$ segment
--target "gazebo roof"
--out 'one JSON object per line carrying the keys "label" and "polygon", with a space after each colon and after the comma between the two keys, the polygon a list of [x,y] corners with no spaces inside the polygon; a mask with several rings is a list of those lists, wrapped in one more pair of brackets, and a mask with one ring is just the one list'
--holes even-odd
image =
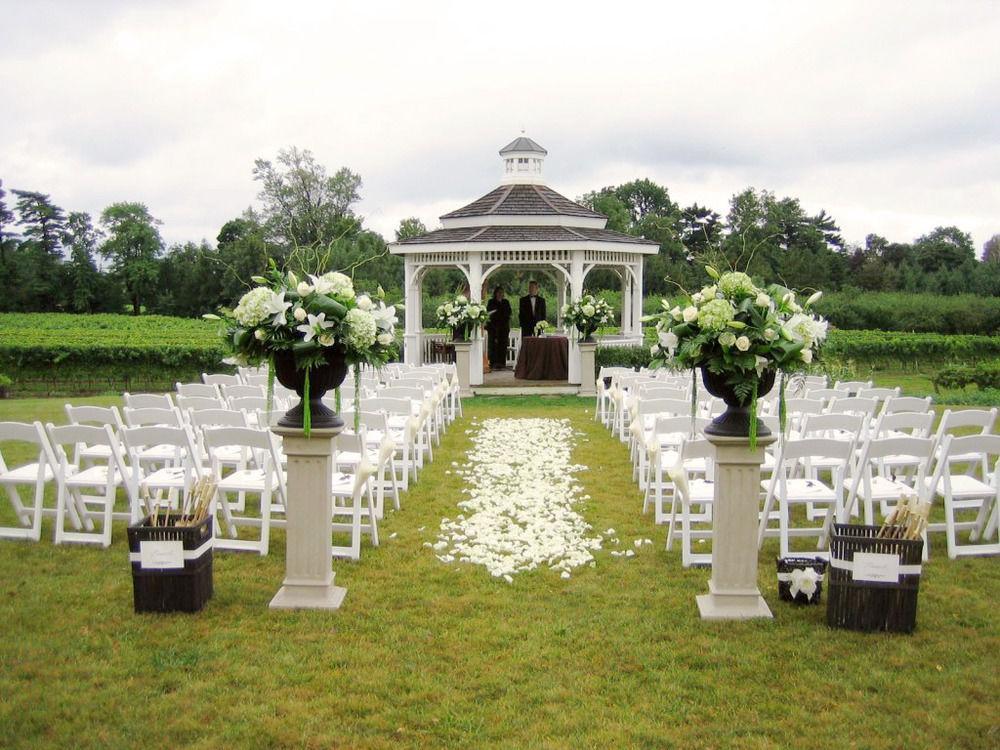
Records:
{"label": "gazebo roof", "polygon": [[474,227],[444,228],[393,243],[399,245],[415,245],[445,243],[554,242],[568,242],[593,241],[650,245],[655,246],[659,244],[654,241],[604,229],[586,227],[573,227],[553,225],[536,226],[526,225],[491,225]]}
{"label": "gazebo roof", "polygon": [[441,219],[487,216],[567,216],[606,219],[604,215],[596,212],[563,196],[545,185],[529,184],[513,184],[498,187],[470,204],[441,216]]}
{"label": "gazebo roof", "polygon": [[500,156],[508,153],[517,152],[533,152],[547,155],[547,150],[545,149],[530,138],[524,136],[520,136],[499,151]]}

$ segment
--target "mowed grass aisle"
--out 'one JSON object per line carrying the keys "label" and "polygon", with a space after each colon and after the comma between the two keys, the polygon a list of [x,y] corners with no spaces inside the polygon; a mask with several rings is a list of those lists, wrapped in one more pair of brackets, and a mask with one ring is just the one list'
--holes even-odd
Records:
{"label": "mowed grass aisle", "polygon": [[[1000,589],[996,558],[949,561],[937,543],[922,585],[917,632],[911,636],[862,635],[826,629],[823,607],[795,608],[777,600],[771,544],[761,556],[761,587],[777,618],[768,622],[705,624],[698,619],[694,596],[705,591],[708,571],[681,569],[678,551],[664,552],[664,529],[641,515],[641,498],[630,477],[628,450],[592,420],[592,402],[571,398],[479,399],[466,400],[466,417],[451,428],[419,482],[381,526],[382,547],[364,549],[360,563],[336,561],[337,582],[349,590],[339,613],[270,613],[266,605],[283,578],[284,533],[277,531],[268,558],[222,552],[216,556],[215,597],[199,616],[135,616],[122,527],[111,550],[52,546],[50,523],[40,545],[0,541],[0,623],[0,747],[297,747],[722,748],[735,747],[982,748],[1000,744],[997,600]],[[441,518],[455,517],[463,483],[451,463],[463,461],[474,419],[493,417],[568,417],[582,433],[573,458],[590,469],[579,476],[590,499],[580,509],[597,532],[613,526],[626,549],[638,538],[653,538],[631,558],[612,557],[607,543],[594,568],[578,568],[569,581],[546,569],[515,576],[511,586],[475,565],[442,564],[423,543],[435,541]],[[0,419],[60,419],[62,401],[0,402]]]}

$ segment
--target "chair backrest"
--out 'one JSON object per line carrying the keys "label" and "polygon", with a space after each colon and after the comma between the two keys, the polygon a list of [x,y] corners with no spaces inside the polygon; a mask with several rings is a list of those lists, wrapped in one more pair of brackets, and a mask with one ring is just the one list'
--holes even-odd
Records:
{"label": "chair backrest", "polygon": [[119,430],[123,425],[121,414],[116,406],[102,407],[88,405],[80,406],[74,406],[66,403],[65,408],[68,421],[72,424],[81,424],[101,426],[108,425],[115,431]]}
{"label": "chair backrest", "polygon": [[994,428],[998,411],[995,407],[989,410],[975,409],[969,409],[953,411],[949,409],[944,412],[938,427],[938,433],[939,438],[955,429],[973,427],[981,428],[980,434],[990,434]]}
{"label": "chair backrest", "polygon": [[[84,445],[90,446],[101,445],[106,446],[110,449],[108,455],[109,465],[113,465],[124,475],[124,466],[120,463],[122,458],[120,444],[111,426],[107,424],[96,425],[73,424],[57,426],[47,422],[44,429],[53,452],[53,458],[64,472],[77,454],[79,446]],[[67,451],[65,446],[73,446],[73,451]]]}
{"label": "chair backrest", "polygon": [[639,388],[639,399],[669,399],[686,400],[689,396],[687,389],[683,388],[677,388],[656,381],[652,383],[644,383]]}
{"label": "chair backrest", "polygon": [[803,438],[820,436],[843,431],[853,436],[860,435],[863,429],[864,419],[862,415],[842,413],[833,413],[829,414],[807,414],[803,421],[801,432]]}
{"label": "chair backrest", "polygon": [[657,414],[682,416],[686,414],[690,419],[691,407],[691,402],[688,400],[669,398],[651,398],[639,400],[637,404],[639,415]]}
{"label": "chair backrest", "polygon": [[821,438],[803,438],[785,441],[780,451],[779,462],[785,471],[794,471],[797,462],[805,459],[822,458],[840,460],[844,462],[843,468],[846,469],[848,462],[853,458],[854,440],[838,440]]}
{"label": "chair backrest", "polygon": [[889,398],[898,397],[900,394],[900,387],[893,388],[881,387],[869,388],[859,390],[856,395],[860,398],[870,398],[882,402]]}
{"label": "chair backrest", "polygon": [[423,388],[401,387],[397,387],[394,385],[378,391],[377,398],[410,399],[421,401],[429,395],[429,391],[424,390]]}
{"label": "chair backrest", "polygon": [[858,394],[859,391],[867,389],[871,389],[874,385],[872,381],[836,381],[834,385],[834,389],[845,391],[851,394]]}
{"label": "chair backrest", "polygon": [[191,424],[198,428],[221,427],[233,427],[244,428],[248,427],[246,412],[241,410],[236,410],[218,408],[197,410],[191,413]]}
{"label": "chair backrest", "polygon": [[224,408],[225,402],[219,398],[214,398],[178,395],[176,398],[177,405],[183,412],[204,410],[207,409],[217,409]]}
{"label": "chair backrest", "polygon": [[[388,430],[386,413],[369,410],[358,412],[360,424],[362,424],[368,432],[377,431],[384,433]],[[341,417],[349,429],[353,429],[355,411],[348,409],[341,412]]]}
{"label": "chair backrest", "polygon": [[675,434],[682,434],[691,436],[693,431],[694,436],[688,439],[696,439],[702,436],[704,430],[711,421],[697,416],[693,421],[690,416],[657,416],[654,422],[654,435]]}
{"label": "chair backrest", "polygon": [[862,415],[870,418],[874,416],[878,407],[878,402],[874,399],[868,399],[856,397],[834,398],[827,408],[828,412],[833,413],[841,413]]}
{"label": "chair backrest", "polygon": [[[229,398],[229,409],[237,411],[267,411],[267,399],[263,396],[245,396],[243,397]],[[280,408],[275,404],[274,409],[276,410]],[[275,402],[279,401],[276,396]]]}
{"label": "chair backrest", "polygon": [[210,374],[202,373],[202,380],[204,384],[220,386],[223,385],[239,385],[244,384],[239,374]]}
{"label": "chair backrest", "polygon": [[252,386],[261,386],[266,387],[268,382],[268,375],[264,373],[262,374],[244,374],[242,377],[246,384]]}
{"label": "chair backrest", "polygon": [[169,394],[131,394],[126,391],[123,395],[124,405],[133,409],[144,408],[172,408],[174,404]]}
{"label": "chair backrest", "polygon": [[786,412],[790,415],[821,414],[824,412],[824,401],[821,399],[805,398],[788,398],[786,401]]}
{"label": "chair backrest", "polygon": [[205,447],[212,457],[213,472],[220,471],[219,459],[212,449],[224,447],[238,447],[247,449],[264,458],[263,471],[273,472],[281,497],[285,497],[285,478],[281,468],[281,457],[275,435],[268,430],[263,430],[246,427],[211,427],[203,429],[202,436]]}
{"label": "chair backrest", "polygon": [[217,386],[212,384],[194,383],[181,383],[179,382],[175,384],[176,393],[180,395],[187,396],[215,398],[219,398],[220,394]]}
{"label": "chair backrest", "polygon": [[807,388],[804,393],[805,398],[816,400],[822,400],[827,403],[833,399],[846,397],[844,391],[831,388]]}
{"label": "chair backrest", "polygon": [[125,424],[130,427],[134,427],[158,425],[174,427],[180,427],[183,422],[182,415],[176,407],[170,408],[135,408],[125,407],[123,411]]}
{"label": "chair backrest", "polygon": [[938,461],[938,474],[948,471],[949,461],[949,456],[970,456],[974,455],[980,457],[981,468],[985,474],[996,473],[1000,468],[1000,435],[984,434],[961,436],[957,436],[946,434],[941,444],[941,449]]}
{"label": "chair backrest", "polygon": [[873,435],[876,439],[886,439],[886,433],[894,432],[898,433],[903,432],[914,438],[924,438],[930,435],[934,417],[932,412],[921,413],[917,412],[900,412],[896,413],[881,414],[877,420]]}
{"label": "chair backrest", "polygon": [[885,413],[889,414],[901,412],[928,412],[932,410],[933,398],[929,396],[924,398],[918,397],[894,397],[887,400],[883,408]]}
{"label": "chair backrest", "polygon": [[366,411],[371,411],[382,412],[393,415],[401,415],[410,416],[412,413],[412,402],[407,398],[390,398],[379,395],[374,398],[368,399],[365,404]]}
{"label": "chair backrest", "polygon": [[266,385],[231,385],[223,384],[220,386],[223,398],[228,399],[242,397],[266,397]]}
{"label": "chair backrest", "polygon": [[40,472],[47,463],[55,468],[54,455],[50,446],[41,421],[29,423],[6,421],[8,422],[0,422],[0,472],[12,468],[6,463],[2,453],[3,443],[10,442],[28,443],[38,447],[37,460]]}

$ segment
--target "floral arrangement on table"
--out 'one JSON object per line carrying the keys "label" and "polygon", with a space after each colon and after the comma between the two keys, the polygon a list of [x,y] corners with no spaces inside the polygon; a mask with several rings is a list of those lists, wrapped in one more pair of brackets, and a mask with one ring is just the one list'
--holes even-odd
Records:
{"label": "floral arrangement on table", "polygon": [[[362,363],[380,367],[397,351],[395,342],[396,308],[385,304],[381,287],[375,296],[356,293],[351,278],[342,273],[332,272],[300,279],[295,273],[279,271],[273,264],[266,275],[252,277],[257,286],[242,296],[233,310],[223,309],[220,315],[205,315],[208,319],[222,320],[237,363],[252,366],[269,365],[268,404],[272,399],[274,378],[298,392],[303,402],[287,413],[280,424],[297,427],[299,418],[307,434],[319,415],[327,427],[331,414],[338,425],[340,420],[320,403],[323,392],[339,386],[350,366],[358,383]],[[359,411],[357,401],[359,389],[355,387],[355,414]]]}
{"label": "floral arrangement on table", "polygon": [[535,326],[534,331],[535,336],[542,336],[552,329],[551,324],[547,321],[542,320],[538,322]]}
{"label": "floral arrangement on table", "polygon": [[772,388],[776,372],[781,372],[780,415],[782,431],[785,425],[784,376],[804,369],[813,362],[827,334],[828,322],[810,310],[823,294],[817,291],[800,305],[795,292],[777,284],[759,288],[746,273],[735,271],[721,274],[709,265],[705,271],[713,282],[698,292],[688,295],[684,303],[671,307],[667,300],[662,301],[663,311],[643,319],[656,322],[657,342],[651,347],[652,367],[670,365],[691,370],[701,369],[707,390],[725,399],[730,411],[713,421],[714,434],[737,434],[742,424],[748,429],[752,447],[757,444],[757,400]]}
{"label": "floral arrangement on table", "polygon": [[471,334],[476,332],[487,323],[492,312],[486,309],[485,305],[472,302],[464,295],[457,295],[454,299],[439,306],[436,311],[437,326],[452,328],[454,332],[456,340],[467,340]]}
{"label": "floral arrangement on table", "polygon": [[563,306],[562,315],[565,322],[576,327],[583,341],[591,341],[594,332],[602,325],[612,324],[614,320],[614,313],[606,301],[586,293],[579,301],[568,303]]}

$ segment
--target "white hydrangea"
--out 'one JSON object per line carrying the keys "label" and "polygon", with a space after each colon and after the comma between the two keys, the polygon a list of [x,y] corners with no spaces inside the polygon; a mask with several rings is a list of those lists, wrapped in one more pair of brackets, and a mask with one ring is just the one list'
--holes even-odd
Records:
{"label": "white hydrangea", "polygon": [[826,320],[801,313],[796,313],[786,323],[783,328],[785,332],[793,341],[804,343],[808,349],[816,343],[821,342],[827,337],[828,324]]}
{"label": "white hydrangea", "polygon": [[261,324],[270,314],[270,303],[273,292],[267,287],[256,287],[242,296],[233,312],[234,318],[243,326],[251,327]]}
{"label": "white hydrangea", "polygon": [[371,347],[376,341],[377,330],[375,321],[371,314],[363,310],[356,308],[348,311],[345,317],[347,328],[345,343],[354,349],[361,350]]}
{"label": "white hydrangea", "polygon": [[325,288],[329,288],[326,294],[346,300],[355,298],[355,293],[351,278],[339,272],[330,272],[325,274],[321,277],[324,283]]}

